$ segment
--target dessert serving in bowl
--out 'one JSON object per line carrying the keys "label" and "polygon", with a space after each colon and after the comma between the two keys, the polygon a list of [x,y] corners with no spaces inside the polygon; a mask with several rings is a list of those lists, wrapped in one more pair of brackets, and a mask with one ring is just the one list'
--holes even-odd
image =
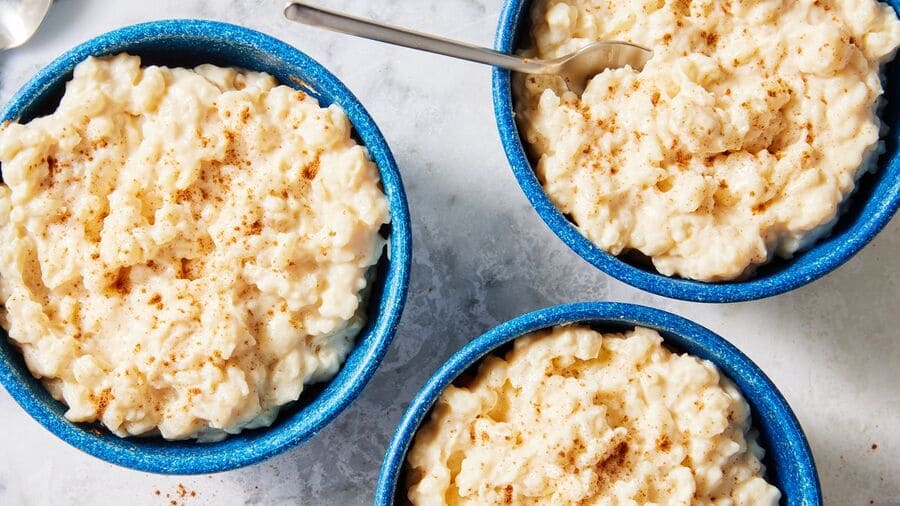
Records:
{"label": "dessert serving in bowl", "polygon": [[557,306],[520,316],[478,337],[452,356],[428,381],[409,405],[387,450],[376,493],[376,504],[607,504],[630,503],[685,504],[822,504],[816,468],[802,429],[781,394],[757,366],[721,337],[679,316],[642,306],[599,302]]}
{"label": "dessert serving in bowl", "polygon": [[704,302],[723,302],[756,299],[788,291],[826,274],[851,257],[888,222],[900,203],[896,86],[890,87],[898,64],[890,62],[900,41],[900,22],[893,7],[873,0],[820,2],[648,2],[612,3],[587,0],[508,1],[501,15],[495,48],[538,58],[551,58],[597,40],[621,40],[651,48],[654,54],[640,72],[630,68],[607,70],[594,77],[581,95],[572,93],[559,77],[514,75],[494,69],[494,100],[499,130],[510,164],[522,188],[543,219],[564,242],[596,267],[638,288],[671,297]]}
{"label": "dessert serving in bowl", "polygon": [[386,352],[405,302],[410,258],[409,218],[401,180],[387,145],[363,107],[337,79],[300,51],[261,33],[218,22],[175,20],[135,25],[102,35],[73,49],[39,72],[5,107],[0,128],[0,158],[4,180],[0,190],[0,295],[4,303],[0,349],[0,380],[16,400],[39,422],[72,445],[113,463],[154,472],[199,473],[230,469],[262,460],[308,439],[330,421],[358,395]]}

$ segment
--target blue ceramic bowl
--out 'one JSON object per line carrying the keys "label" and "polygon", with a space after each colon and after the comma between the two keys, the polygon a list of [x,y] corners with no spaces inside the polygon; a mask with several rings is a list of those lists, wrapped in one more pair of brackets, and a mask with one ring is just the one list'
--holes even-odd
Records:
{"label": "blue ceramic bowl", "polygon": [[760,433],[759,443],[766,451],[764,461],[767,471],[767,479],[781,490],[783,505],[818,505],[822,504],[820,484],[811,451],[798,421],[783,397],[772,383],[752,361],[724,339],[699,325],[676,315],[648,307],[623,303],[587,302],[552,307],[525,314],[498,326],[472,341],[451,357],[428,381],[414,398],[401,420],[386,453],[377,487],[375,505],[390,506],[403,503],[405,491],[397,491],[398,483],[402,483],[407,451],[419,427],[442,392],[462,373],[477,365],[482,358],[525,334],[557,325],[576,323],[586,324],[601,331],[620,331],[642,326],[659,331],[669,348],[711,361],[728,377],[736,383],[751,407],[753,425]]}
{"label": "blue ceramic bowl", "polygon": [[[735,282],[709,283],[663,276],[651,267],[629,263],[600,249],[579,232],[572,223],[563,216],[546,195],[527,157],[515,123],[510,72],[495,67],[493,74],[493,96],[496,120],[503,145],[511,167],[526,196],[544,221],[559,238],[580,256],[604,272],[634,287],[663,296],[691,301],[724,303],[760,299],[790,291],[821,277],[840,266],[865,246],[890,220],[900,206],[900,155],[898,151],[900,104],[900,58],[886,66],[885,96],[888,103],[880,115],[886,127],[886,151],[879,159],[877,172],[864,175],[858,182],[856,191],[843,206],[843,213],[829,236],[818,241],[812,248],[794,255],[792,259],[777,259],[762,267],[749,279]],[[495,42],[495,49],[506,53],[514,52],[528,34],[530,0],[506,0],[500,16]],[[888,0],[895,10],[900,10],[900,0]]]}
{"label": "blue ceramic bowl", "polygon": [[325,105],[335,103],[346,112],[358,136],[377,165],[390,207],[392,222],[389,230],[389,259],[382,258],[370,300],[370,320],[339,373],[328,383],[309,387],[298,402],[284,409],[272,427],[248,430],[217,443],[168,442],[158,438],[119,438],[98,425],[73,424],[63,417],[65,410],[28,371],[20,353],[9,344],[6,333],[0,329],[0,381],[12,396],[32,417],[57,436],[77,448],[109,462],[131,468],[158,473],[187,474],[218,472],[253,464],[294,447],[315,435],[357,397],[383,358],[395,332],[407,294],[411,254],[410,220],[402,181],[389,148],[371,117],[346,87],[318,63],[290,45],[253,30],[217,22],[189,20],[169,20],[129,26],[94,38],[66,53],[39,72],[12,99],[0,115],[0,120],[27,120],[54,111],[76,64],[90,56],[109,55],[125,52],[141,56],[144,64],[191,67],[205,62],[268,72],[281,82],[304,90]]}

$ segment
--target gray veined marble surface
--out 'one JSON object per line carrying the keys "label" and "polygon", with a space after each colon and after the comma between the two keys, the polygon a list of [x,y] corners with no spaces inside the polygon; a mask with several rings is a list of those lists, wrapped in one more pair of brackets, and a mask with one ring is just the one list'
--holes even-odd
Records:
{"label": "gray veined marble surface", "polygon": [[[398,333],[384,363],[359,400],[309,444],[256,466],[212,476],[164,477],[122,469],[89,457],[59,441],[32,420],[0,389],[0,505],[121,504],[137,505],[188,504],[370,504],[385,447],[407,403],[432,371],[461,345],[496,324],[524,312],[557,303],[594,299],[636,302],[673,311],[707,326],[730,340],[757,362],[781,389],[806,430],[818,464],[828,505],[900,504],[900,223],[896,220],[856,258],[826,278],[790,294],[758,302],[727,305],[683,303],[645,294],[607,277],[569,251],[534,214],[506,165],[492,117],[489,68],[358,40],[291,24],[281,19],[282,0],[144,1],[57,0],[40,32],[24,48],[0,54],[0,101],[4,102],[39,68],[68,48],[92,36],[128,24],[161,18],[188,17],[217,19],[247,25],[292,43],[324,64],[350,87],[377,120],[394,152],[406,184],[413,219],[415,251],[409,301]],[[491,43],[502,0],[321,0],[324,5],[486,45]]]}

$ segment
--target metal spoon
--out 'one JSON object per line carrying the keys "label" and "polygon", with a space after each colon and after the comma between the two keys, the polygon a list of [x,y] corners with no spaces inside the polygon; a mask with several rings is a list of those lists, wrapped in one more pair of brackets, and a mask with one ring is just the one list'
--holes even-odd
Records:
{"label": "metal spoon", "polygon": [[528,74],[554,74],[563,77],[570,90],[580,95],[591,78],[606,69],[628,66],[640,70],[652,56],[652,51],[627,42],[609,41],[592,43],[568,55],[552,60],[531,59],[503,53],[494,50],[447,39],[344,14],[299,2],[291,2],[284,10],[285,17],[293,21],[360,37],[490,65]]}
{"label": "metal spoon", "polygon": [[43,20],[53,0],[0,0],[0,50],[15,48],[23,44],[32,37]]}

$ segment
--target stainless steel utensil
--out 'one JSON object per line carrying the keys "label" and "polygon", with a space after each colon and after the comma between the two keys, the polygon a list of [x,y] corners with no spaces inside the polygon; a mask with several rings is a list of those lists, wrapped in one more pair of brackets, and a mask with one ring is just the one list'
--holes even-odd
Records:
{"label": "stainless steel utensil", "polygon": [[591,78],[606,69],[628,66],[640,70],[652,56],[651,50],[626,42],[612,41],[594,42],[568,55],[552,60],[531,59],[503,53],[491,49],[451,40],[332,11],[302,2],[291,2],[284,10],[285,17],[293,21],[382,42],[504,68],[518,72],[533,74],[556,74],[564,78],[570,90],[580,95]]}
{"label": "stainless steel utensil", "polygon": [[46,15],[53,0],[0,0],[0,50],[15,48],[23,44],[34,34]]}

